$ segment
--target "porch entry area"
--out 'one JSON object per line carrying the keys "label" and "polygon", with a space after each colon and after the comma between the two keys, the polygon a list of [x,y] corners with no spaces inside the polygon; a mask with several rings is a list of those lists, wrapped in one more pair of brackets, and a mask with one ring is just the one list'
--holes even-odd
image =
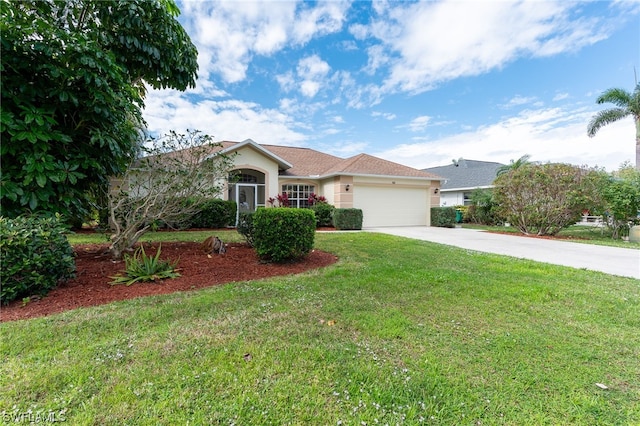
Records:
{"label": "porch entry area", "polygon": [[236,224],[237,225],[240,213],[247,212],[255,212],[257,208],[265,206],[265,174],[255,170],[244,169],[233,172],[229,177],[228,199],[235,201],[237,205]]}

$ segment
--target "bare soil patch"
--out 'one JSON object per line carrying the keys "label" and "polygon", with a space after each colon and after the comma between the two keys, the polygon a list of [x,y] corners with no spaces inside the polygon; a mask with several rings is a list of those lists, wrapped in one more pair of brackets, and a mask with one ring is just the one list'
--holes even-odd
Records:
{"label": "bare soil patch", "polygon": [[[277,264],[265,263],[259,260],[254,250],[244,243],[228,243],[226,255],[204,254],[198,242],[163,242],[161,259],[174,261],[179,258],[178,267],[181,277],[157,282],[137,283],[129,286],[121,285],[110,285],[111,277],[123,272],[125,267],[124,261],[113,261],[107,249],[108,244],[87,244],[74,246],[77,270],[76,277],[60,285],[43,298],[34,298],[25,304],[21,299],[0,308],[0,321],[10,321],[44,316],[82,307],[94,306],[116,301],[146,296],[193,290],[227,283],[259,279],[269,277],[296,274],[335,263],[338,258],[330,253],[314,250],[305,258],[295,263]],[[157,253],[158,243],[144,243],[145,250],[148,255]]]}

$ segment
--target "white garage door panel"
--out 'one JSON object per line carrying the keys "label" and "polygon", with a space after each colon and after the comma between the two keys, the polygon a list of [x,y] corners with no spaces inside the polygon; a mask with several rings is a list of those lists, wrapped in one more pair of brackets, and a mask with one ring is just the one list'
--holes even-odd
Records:
{"label": "white garage door panel", "polygon": [[363,210],[363,227],[388,226],[418,226],[427,224],[427,201],[428,191],[424,188],[381,188],[362,186],[357,186],[354,191],[354,207]]}

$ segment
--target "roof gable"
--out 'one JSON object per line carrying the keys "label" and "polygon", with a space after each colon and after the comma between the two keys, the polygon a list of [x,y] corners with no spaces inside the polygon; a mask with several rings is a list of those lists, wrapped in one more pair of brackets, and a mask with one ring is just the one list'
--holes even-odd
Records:
{"label": "roof gable", "polygon": [[250,139],[246,139],[246,140],[238,143],[234,142],[230,142],[226,141],[222,142],[222,148],[221,153],[226,154],[243,148],[248,147],[255,150],[265,156],[269,158],[278,164],[279,169],[284,170],[292,168],[293,166],[292,164],[271,151],[268,150],[259,144]]}

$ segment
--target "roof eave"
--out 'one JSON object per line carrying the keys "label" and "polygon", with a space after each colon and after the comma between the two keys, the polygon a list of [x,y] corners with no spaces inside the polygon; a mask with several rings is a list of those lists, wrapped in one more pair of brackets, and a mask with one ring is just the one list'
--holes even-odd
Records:
{"label": "roof eave", "polygon": [[421,180],[424,181],[438,181],[445,180],[440,178],[432,177],[409,176],[395,175],[367,174],[361,173],[346,173],[334,172],[329,174],[321,175],[303,175],[283,176],[279,176],[279,178],[290,179],[312,179],[321,180],[341,176],[366,177],[380,178],[399,179]]}
{"label": "roof eave", "polygon": [[465,191],[479,189],[487,189],[492,188],[495,186],[493,185],[486,185],[482,186],[465,187],[449,188],[440,188],[440,192],[446,192]]}

